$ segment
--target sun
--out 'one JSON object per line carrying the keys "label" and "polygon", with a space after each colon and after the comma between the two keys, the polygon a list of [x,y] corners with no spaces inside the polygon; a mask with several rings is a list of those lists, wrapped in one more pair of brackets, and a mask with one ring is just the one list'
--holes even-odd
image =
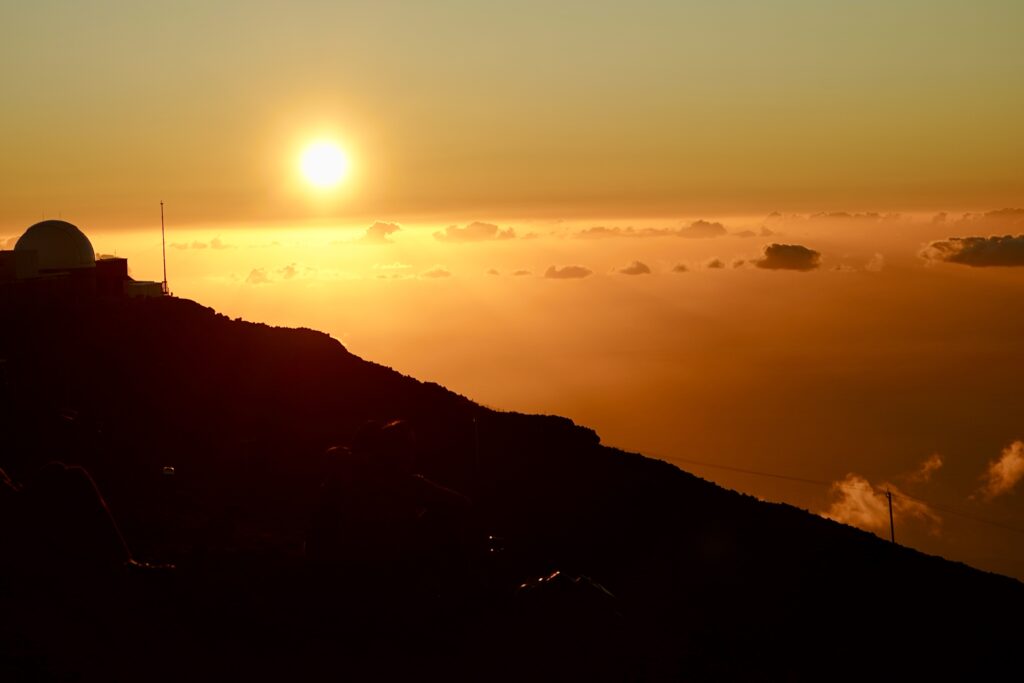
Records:
{"label": "sun", "polygon": [[310,144],[303,150],[300,160],[300,169],[304,178],[313,186],[324,189],[335,187],[347,178],[350,168],[350,162],[346,153],[334,142],[327,140],[320,140]]}

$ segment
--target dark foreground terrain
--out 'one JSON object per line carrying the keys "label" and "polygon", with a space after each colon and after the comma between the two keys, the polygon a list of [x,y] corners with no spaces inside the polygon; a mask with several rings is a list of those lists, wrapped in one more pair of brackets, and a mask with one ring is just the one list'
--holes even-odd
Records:
{"label": "dark foreground terrain", "polygon": [[[83,465],[93,474],[137,559],[177,568],[81,573],[11,561],[9,544],[0,580],[0,681],[43,680],[143,681],[360,680],[815,680],[968,679],[1012,678],[1023,635],[1024,586],[1013,580],[916,552],[785,505],[769,504],[719,487],[662,462],[601,446],[595,433],[558,417],[495,412],[442,388],[360,359],[325,334],[230,320],[189,300],[100,300],[75,307],[7,306],[0,309],[0,466],[16,481],[27,481],[49,460]],[[325,448],[349,443],[367,420],[407,419],[417,431],[420,473],[471,498],[463,547],[440,578],[425,583],[415,569],[380,568],[387,580],[365,585],[309,567],[302,551],[323,477]],[[8,512],[0,525],[6,531],[31,523]]]}

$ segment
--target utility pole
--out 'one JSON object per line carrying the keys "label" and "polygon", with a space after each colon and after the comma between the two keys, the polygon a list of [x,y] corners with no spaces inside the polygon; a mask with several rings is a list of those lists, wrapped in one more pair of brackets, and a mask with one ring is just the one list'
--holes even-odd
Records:
{"label": "utility pole", "polygon": [[164,203],[161,199],[160,204],[161,227],[162,249],[163,273],[162,291],[165,296],[169,294],[166,265],[166,244],[165,237],[164,214]]}
{"label": "utility pole", "polygon": [[892,495],[891,490],[887,489],[885,494],[887,499],[889,508],[890,526],[890,532],[891,542],[895,545],[894,522],[892,502]]}

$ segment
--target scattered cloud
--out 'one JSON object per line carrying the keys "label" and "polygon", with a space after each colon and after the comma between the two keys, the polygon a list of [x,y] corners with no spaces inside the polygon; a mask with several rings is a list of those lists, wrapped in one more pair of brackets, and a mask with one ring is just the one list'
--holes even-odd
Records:
{"label": "scattered cloud", "polygon": [[531,275],[531,271],[527,270],[524,270],[520,269],[522,270],[517,270],[512,273],[513,276],[517,276],[518,277]]}
{"label": "scattered cloud", "polygon": [[271,281],[264,268],[258,268],[251,271],[245,281],[248,284],[257,285],[269,283]]}
{"label": "scattered cloud", "polygon": [[434,279],[451,277],[452,273],[444,267],[436,266],[421,273],[420,276],[424,278],[430,278]]}
{"label": "scattered cloud", "polygon": [[765,226],[762,226],[759,231],[760,236],[765,237],[774,236],[782,234],[769,228]]}
{"label": "scattered cloud", "polygon": [[493,268],[486,270],[486,273],[489,275],[496,276],[501,275],[499,271]]}
{"label": "scattered cloud", "polygon": [[411,265],[396,261],[391,263],[383,264],[374,264],[373,267],[374,269],[390,271],[397,270],[404,270],[412,268]]}
{"label": "scattered cloud", "polygon": [[748,238],[757,236],[757,233],[752,230],[746,229],[739,231],[733,233],[732,232],[733,236],[744,238]]}
{"label": "scattered cloud", "polygon": [[883,270],[885,266],[885,258],[883,254],[879,253],[875,253],[868,261],[865,265],[865,270],[872,272],[879,272]]}
{"label": "scattered cloud", "polygon": [[1024,266],[1024,234],[1014,236],[969,237],[963,238],[955,237],[940,241],[935,241],[928,245],[919,255],[928,262],[938,262],[942,261],[976,267],[1005,266]]}
{"label": "scattered cloud", "polygon": [[917,469],[905,477],[908,481],[916,483],[926,483],[930,481],[934,473],[941,469],[944,463],[941,457],[938,453],[934,453],[924,460]]}
{"label": "scattered cloud", "polygon": [[714,258],[705,263],[705,267],[709,269],[722,269],[726,267],[723,261],[717,258]]}
{"label": "scattered cloud", "polygon": [[210,242],[210,248],[216,250],[220,250],[230,248],[231,245],[225,243],[218,237],[214,237]]}
{"label": "scattered cloud", "polygon": [[691,223],[689,227],[680,228],[677,232],[678,236],[689,238],[712,238],[728,234],[726,229],[720,222],[712,222],[704,220],[698,220]]}
{"label": "scattered cloud", "polygon": [[618,273],[626,275],[638,275],[651,274],[651,269],[645,264],[639,261],[633,261],[631,264],[625,267],[618,269]]}
{"label": "scattered cloud", "polygon": [[511,239],[515,238],[515,232],[513,228],[501,230],[497,225],[476,221],[462,228],[455,225],[448,226],[444,232],[435,232],[434,237],[440,241],[447,242],[472,242]]}
{"label": "scattered cloud", "polygon": [[225,243],[218,237],[214,237],[209,243],[198,240],[190,242],[174,242],[168,243],[168,247],[181,250],[189,249],[200,250],[210,248],[216,250],[227,249],[232,246]]}
{"label": "scattered cloud", "polygon": [[892,494],[893,515],[897,524],[911,519],[925,524],[931,533],[938,533],[942,519],[933,509],[924,502],[908,497],[892,484],[884,482],[879,486],[875,486],[862,476],[850,473],[843,479],[833,483],[830,494],[833,499],[828,510],[821,516],[840,522],[885,535],[889,530],[889,509],[885,493],[888,489]]}
{"label": "scattered cloud", "polygon": [[685,264],[679,263],[674,265],[670,272],[677,273],[685,273],[689,271],[689,268]]}
{"label": "scattered cloud", "polygon": [[741,268],[748,262],[743,259],[737,259],[732,262],[732,268],[737,269]]}
{"label": "scattered cloud", "polygon": [[857,272],[857,269],[849,265],[845,264],[839,264],[830,268],[831,271],[836,272],[847,274]]}
{"label": "scattered cloud", "polygon": [[293,279],[298,273],[298,271],[295,264],[293,263],[285,266],[277,271],[278,273],[283,279],[288,280]]}
{"label": "scattered cloud", "polygon": [[206,249],[208,245],[204,242],[203,242],[197,240],[192,242],[191,247],[193,249]]}
{"label": "scattered cloud", "polygon": [[763,258],[754,262],[756,266],[763,269],[809,271],[817,268],[820,264],[820,253],[812,249],[799,245],[772,243],[765,248]]}
{"label": "scattered cloud", "polygon": [[591,275],[592,271],[584,266],[574,265],[568,265],[560,268],[555,266],[550,266],[545,272],[544,277],[548,279],[576,279],[585,278]]}
{"label": "scattered cloud", "polygon": [[1018,440],[1012,443],[1003,450],[999,458],[989,463],[983,476],[984,482],[978,493],[984,501],[990,501],[997,497],[1010,492],[1024,476],[1024,441]]}
{"label": "scattered cloud", "polygon": [[729,234],[725,227],[720,223],[703,220],[696,220],[688,226],[677,228],[646,228],[636,229],[632,227],[613,227],[597,226],[585,229],[575,234],[577,238],[593,239],[619,237],[634,237],[638,238],[653,237],[665,237],[672,236],[690,238],[711,238]]}
{"label": "scattered cloud", "polygon": [[368,227],[364,235],[356,241],[360,243],[365,244],[392,244],[393,240],[389,236],[402,229],[397,223],[377,221]]}
{"label": "scattered cloud", "polygon": [[1024,208],[1004,208],[982,213],[966,213],[956,220],[955,224],[966,226],[972,229],[982,229],[1003,230],[1019,228],[1024,228]]}

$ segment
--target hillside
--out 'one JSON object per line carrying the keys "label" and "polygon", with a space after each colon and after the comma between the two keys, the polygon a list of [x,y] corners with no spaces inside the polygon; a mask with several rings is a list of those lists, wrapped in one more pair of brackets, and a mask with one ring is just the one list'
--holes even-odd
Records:
{"label": "hillside", "polygon": [[[900,547],[789,506],[766,503],[717,486],[663,462],[605,447],[594,432],[560,417],[497,412],[447,390],[356,357],[326,334],[232,320],[188,300],[104,300],[84,308],[4,309],[0,351],[3,387],[1,468],[22,482],[50,459],[83,465],[92,473],[138,558],[177,564],[177,570],[67,588],[36,584],[12,573],[3,580],[1,679],[311,680],[355,672],[373,678],[414,675],[427,679],[800,680],[978,675],[1016,664],[1014,654],[1024,630],[1013,616],[1024,606],[1021,583]],[[328,446],[349,444],[367,420],[407,419],[417,432],[420,472],[470,498],[473,537],[499,536],[505,549],[498,560],[473,560],[453,569],[466,587],[436,599],[393,605],[384,625],[336,602],[308,574],[301,551],[323,475],[323,453]],[[517,585],[558,570],[565,577],[587,576],[607,594],[583,582],[516,592]]]}

